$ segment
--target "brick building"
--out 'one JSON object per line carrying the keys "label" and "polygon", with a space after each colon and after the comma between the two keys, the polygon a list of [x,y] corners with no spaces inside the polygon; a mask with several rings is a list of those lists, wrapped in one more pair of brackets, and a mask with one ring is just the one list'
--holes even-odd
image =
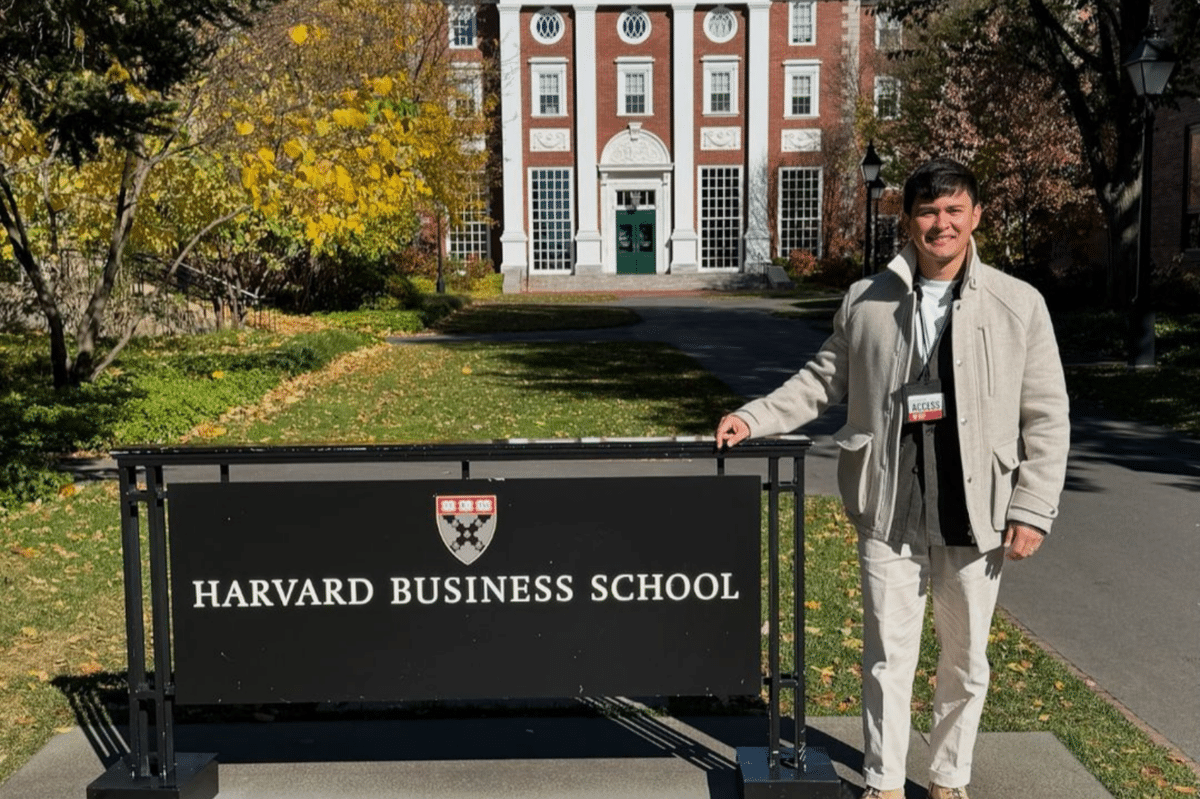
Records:
{"label": "brick building", "polygon": [[1156,114],[1151,196],[1151,259],[1157,271],[1179,268],[1194,271],[1200,270],[1200,100],[1183,100],[1177,109],[1162,109]]}
{"label": "brick building", "polygon": [[724,4],[700,4],[683,0],[645,0],[638,5],[608,5],[586,2],[549,6],[523,5],[517,0],[499,0],[494,4],[451,7],[451,41],[467,74],[489,41],[497,46],[499,118],[493,145],[502,177],[491,201],[492,232],[470,222],[451,236],[451,252],[490,256],[504,273],[506,289],[581,290],[597,284],[639,287],[718,285],[759,280],[770,260],[798,249],[822,254],[824,209],[829,181],[857,180],[857,160],[831,158],[828,142],[844,133],[864,99],[885,116],[895,105],[895,85],[873,70],[877,51],[895,46],[899,32],[862,0],[754,0]]}

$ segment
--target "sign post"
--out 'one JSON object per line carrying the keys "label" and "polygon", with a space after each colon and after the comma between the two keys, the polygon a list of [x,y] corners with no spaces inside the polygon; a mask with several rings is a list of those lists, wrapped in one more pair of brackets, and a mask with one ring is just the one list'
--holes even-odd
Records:
{"label": "sign post", "polygon": [[[795,675],[780,673],[780,497],[790,491],[796,568],[795,630],[803,630],[803,458],[810,441],[800,436],[754,441],[718,454],[711,439],[596,439],[357,447],[138,448],[114,452],[120,472],[130,696],[130,753],[88,787],[88,799],[208,799],[219,792],[216,753],[176,753],[173,714],[178,704],[425,700],[623,695],[746,695],[768,685],[768,746],[737,749],[744,796],[813,796],[810,783],[824,784],[828,757],[804,747],[803,637],[795,636]],[[264,480],[263,469],[301,464],[332,468],[348,463],[382,463],[382,478],[342,480]],[[761,496],[767,494],[770,652],[767,676],[760,669]],[[555,462],[554,477],[472,478],[472,471],[502,470],[505,462]],[[796,746],[781,745],[780,690],[795,690]],[[725,474],[728,457],[765,460],[768,476]],[[458,464],[459,478],[413,477],[421,463]],[[571,462],[611,463],[604,476],[572,475]],[[189,466],[190,477],[167,486],[166,469]],[[150,635],[146,629],[143,575],[148,568]],[[780,480],[780,460],[792,460],[791,481]],[[193,466],[212,471],[197,483]],[[638,460],[637,477],[621,466]]]}

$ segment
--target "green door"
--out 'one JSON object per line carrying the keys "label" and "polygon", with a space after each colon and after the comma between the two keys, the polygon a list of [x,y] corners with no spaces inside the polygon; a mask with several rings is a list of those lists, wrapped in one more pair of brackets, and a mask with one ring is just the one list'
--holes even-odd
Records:
{"label": "green door", "polygon": [[631,211],[625,208],[618,208],[616,212],[616,230],[617,274],[655,274],[655,209]]}

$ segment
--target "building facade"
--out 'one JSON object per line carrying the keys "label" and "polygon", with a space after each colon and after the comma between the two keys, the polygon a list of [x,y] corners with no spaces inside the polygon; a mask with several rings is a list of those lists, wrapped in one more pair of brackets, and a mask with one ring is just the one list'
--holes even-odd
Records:
{"label": "building facade", "polygon": [[[680,0],[647,0],[635,6],[583,2],[545,7],[500,0],[494,5],[451,7],[451,37],[471,24],[476,42],[496,41],[499,103],[495,148],[501,178],[489,211],[496,225],[488,254],[504,273],[506,290],[583,288],[596,276],[629,276],[632,289],[638,277],[660,276],[654,285],[717,285],[760,280],[771,259],[801,249],[821,255],[825,182],[844,179],[829,159],[830,132],[846,128],[864,98],[883,112],[895,101],[895,86],[874,76],[875,53],[897,32],[860,0],[800,0],[702,4]],[[464,68],[473,60],[464,36],[458,40]]]}

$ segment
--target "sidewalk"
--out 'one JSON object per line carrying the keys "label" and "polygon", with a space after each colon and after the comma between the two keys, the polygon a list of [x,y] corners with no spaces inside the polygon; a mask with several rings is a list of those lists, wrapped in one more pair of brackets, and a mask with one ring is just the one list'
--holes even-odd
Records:
{"label": "sidewalk", "polygon": [[[766,724],[763,718],[722,716],[679,719],[646,715],[631,717],[534,717],[462,720],[301,722],[180,726],[177,737],[181,752],[221,751],[219,799],[494,799],[501,797],[544,799],[736,799],[736,747],[765,744]],[[1040,799],[1111,799],[1110,795],[1050,733],[984,733],[978,744],[972,794],[978,797],[1036,797]],[[0,799],[66,799],[85,796],[87,784],[101,775],[113,758],[97,754],[84,731],[77,728],[52,740],[33,760],[0,787]],[[830,754],[849,798],[861,795],[861,724],[856,717],[809,719],[808,745]],[[910,748],[909,774],[919,780],[927,768],[927,741],[914,731]],[[924,799],[925,786],[910,780],[906,787],[907,799]]]}

